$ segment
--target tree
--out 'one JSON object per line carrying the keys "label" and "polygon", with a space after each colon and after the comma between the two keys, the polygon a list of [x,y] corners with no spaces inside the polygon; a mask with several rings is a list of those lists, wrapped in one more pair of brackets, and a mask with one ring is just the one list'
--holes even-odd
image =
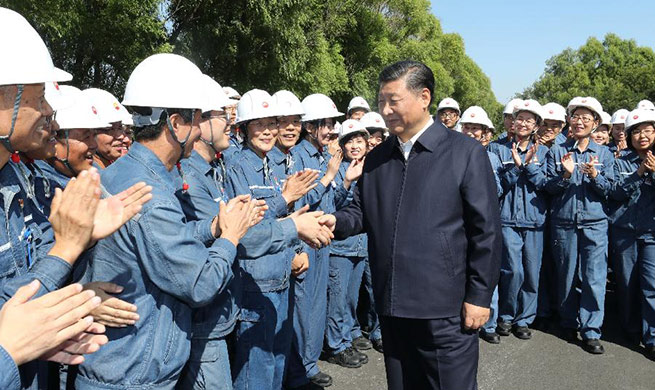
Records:
{"label": "tree", "polygon": [[548,60],[544,74],[520,95],[525,98],[535,98],[543,104],[551,101],[566,105],[574,96],[594,96],[601,102],[604,110],[610,114],[621,108],[633,109],[641,99],[655,99],[655,54],[651,48],[638,46],[634,40],[624,40],[614,34],[607,34],[602,42],[594,38],[589,38],[585,44],[576,50],[569,48]]}

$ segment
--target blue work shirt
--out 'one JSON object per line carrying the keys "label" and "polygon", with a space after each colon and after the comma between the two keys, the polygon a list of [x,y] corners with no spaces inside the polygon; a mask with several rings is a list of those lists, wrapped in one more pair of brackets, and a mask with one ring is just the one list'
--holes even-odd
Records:
{"label": "blue work shirt", "polygon": [[501,203],[501,224],[504,226],[526,228],[539,228],[544,226],[548,209],[547,193],[545,193],[545,186],[547,181],[546,170],[546,156],[549,149],[543,145],[539,145],[535,156],[537,161],[526,165],[525,157],[528,150],[533,145],[530,141],[525,150],[517,149],[523,163],[521,167],[517,167],[512,156],[512,144],[508,143],[498,147],[497,152],[503,166],[500,172],[500,179],[504,194]]}
{"label": "blue work shirt", "polygon": [[500,173],[503,167],[499,157],[493,152],[487,150],[487,155],[488,155],[491,166],[494,173],[494,177],[496,185],[497,193],[498,198],[501,198],[503,194],[503,188],[501,184],[500,177]]}
{"label": "blue work shirt", "polygon": [[267,155],[267,156],[272,164],[273,173],[280,178],[283,184],[285,182],[287,177],[297,172],[297,168],[293,156],[291,152],[287,153],[282,152],[276,145]]}
{"label": "blue work shirt", "polygon": [[508,138],[505,132],[504,134],[503,132],[504,136],[500,137],[496,140],[491,142],[487,147],[487,150],[493,153],[498,153],[498,149],[502,146],[508,144],[512,145],[511,144],[512,139]]}
{"label": "blue work shirt", "polygon": [[19,370],[14,361],[5,349],[0,345],[0,388],[4,390],[19,390],[21,387],[21,379],[19,374]]}
{"label": "blue work shirt", "polygon": [[[220,209],[219,204],[221,200],[227,203],[229,199],[225,190],[226,178],[225,166],[221,159],[215,160],[209,163],[194,150],[190,157],[181,161],[181,165],[189,187],[187,191],[177,191],[177,195],[180,200],[185,214],[190,221],[197,220],[210,219],[219,214]],[[224,291],[217,296],[211,304],[194,310],[193,317],[193,338],[219,338],[228,335],[234,328],[239,312],[239,308],[241,287],[238,262],[234,262],[232,269],[234,278]],[[287,219],[280,221],[270,219],[253,226],[241,240],[237,248],[237,258],[254,260],[268,253],[273,253],[283,250],[297,239],[297,233],[295,225],[291,219]]]}
{"label": "blue work shirt", "polygon": [[[326,150],[320,151],[307,140],[303,140],[290,150],[296,165],[296,170],[311,169],[319,172],[319,181],[326,172],[328,163],[331,156]],[[300,208],[305,205],[309,205],[310,211],[323,211],[326,213],[332,213],[336,210],[335,203],[335,184],[333,180],[326,188],[320,181],[315,188],[311,190],[296,203],[296,209]]]}
{"label": "blue work shirt", "polygon": [[609,217],[613,226],[634,231],[639,236],[655,234],[655,186],[653,174],[647,172],[643,176],[639,176],[637,171],[642,161],[638,154],[633,151],[629,151],[614,161],[614,181],[609,197]]}
{"label": "blue work shirt", "polygon": [[101,173],[101,179],[108,192],[118,193],[141,181],[152,186],[152,198],[139,213],[112,235],[98,242],[90,271],[92,281],[111,281],[124,287],[120,298],[137,306],[140,318],[134,326],[122,328],[107,328],[108,343],[95,353],[87,356],[85,362],[80,366],[76,384],[77,389],[136,388],[172,389],[189,357],[192,326],[192,310],[210,303],[223,291],[233,278],[232,266],[236,253],[236,247],[226,239],[215,239],[211,230],[212,220],[188,221],[174,192],[180,189],[181,181],[177,170],[169,171],[153,152],[139,143],[134,143],[127,155],[123,156]]}
{"label": "blue work shirt", "polygon": [[[285,215],[287,211],[286,203],[281,195],[280,180],[272,171],[268,162],[268,168],[264,169],[264,159],[260,157],[250,148],[245,146],[237,160],[229,166],[227,176],[227,192],[230,198],[245,194],[250,195],[255,199],[265,200],[269,208],[264,217],[263,223]],[[295,254],[292,245],[285,245],[283,250],[268,254],[254,259],[239,258],[240,275],[243,291],[252,292],[269,292],[282,290],[288,288],[292,261]]]}
{"label": "blue work shirt", "polygon": [[[553,146],[547,156],[547,180],[546,189],[551,195],[551,220],[555,225],[570,226],[576,225],[581,226],[607,220],[606,201],[611,188],[614,176],[613,171],[614,158],[608,148],[597,144],[590,138],[588,146],[583,152],[575,147],[576,140],[569,140],[563,144]],[[593,155],[599,159],[597,164],[598,176],[593,180],[580,172],[577,164],[588,163]],[[566,180],[562,176],[564,169],[561,163],[562,156],[570,152],[576,165],[570,179]]]}
{"label": "blue work shirt", "polygon": [[[364,257],[368,256],[368,239],[366,233],[362,233],[348,237],[343,240],[334,240],[330,246],[330,254],[347,257]],[[351,183],[349,190],[346,190],[343,184],[346,172],[350,165],[350,161],[342,161],[338,172],[334,180],[336,185],[335,190],[338,193],[344,193],[337,197],[341,201],[335,205],[337,210],[347,206],[353,201],[353,192],[356,185],[356,181]]]}
{"label": "blue work shirt", "polygon": [[243,143],[234,133],[230,133],[230,140],[228,149],[224,150],[222,153],[226,164],[229,164],[236,160],[242,149]]}

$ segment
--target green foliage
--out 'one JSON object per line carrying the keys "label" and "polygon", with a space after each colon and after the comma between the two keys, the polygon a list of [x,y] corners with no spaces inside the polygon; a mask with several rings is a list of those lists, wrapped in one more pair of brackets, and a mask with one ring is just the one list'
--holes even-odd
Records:
{"label": "green foliage", "polygon": [[437,18],[430,14],[430,0],[67,0],[0,0],[0,5],[17,10],[33,23],[51,49],[55,63],[74,74],[74,84],[84,88],[91,86],[105,88],[120,96],[131,71],[144,58],[153,53],[173,51],[191,58],[201,69],[224,85],[231,85],[242,93],[255,87],[273,92],[286,88],[301,97],[317,92],[329,94],[342,109],[354,95],[363,95],[375,108],[377,89],[377,76],[384,66],[398,60],[413,59],[425,62],[436,73],[435,106],[441,98],[450,96],[459,101],[463,108],[476,104],[484,107],[498,123],[500,108],[491,90],[489,80],[466,54],[461,36],[454,34],[444,34]]}
{"label": "green foliage", "polygon": [[641,99],[655,99],[655,54],[651,48],[638,46],[634,40],[624,40],[614,34],[607,34],[602,42],[595,38],[591,38],[577,50],[569,48],[548,60],[545,72],[535,83],[521,94],[523,98],[535,98],[543,104],[552,101],[565,105],[575,96],[594,96],[600,101],[605,111],[611,114],[620,108],[633,109]]}

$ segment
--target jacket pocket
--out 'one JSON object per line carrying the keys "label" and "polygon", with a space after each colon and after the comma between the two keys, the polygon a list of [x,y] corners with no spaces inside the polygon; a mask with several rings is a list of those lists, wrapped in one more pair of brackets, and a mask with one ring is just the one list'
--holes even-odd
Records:
{"label": "jacket pocket", "polygon": [[219,359],[221,354],[220,347],[221,340],[193,339],[191,349],[191,354],[189,360],[196,362],[214,362]]}
{"label": "jacket pocket", "polygon": [[452,253],[449,242],[445,233],[439,231],[439,238],[441,247],[442,257],[444,261],[444,266],[449,277],[454,278],[455,273],[453,261],[452,257]]}
{"label": "jacket pocket", "polygon": [[16,272],[16,265],[13,258],[12,243],[8,241],[0,246],[0,278],[3,278]]}

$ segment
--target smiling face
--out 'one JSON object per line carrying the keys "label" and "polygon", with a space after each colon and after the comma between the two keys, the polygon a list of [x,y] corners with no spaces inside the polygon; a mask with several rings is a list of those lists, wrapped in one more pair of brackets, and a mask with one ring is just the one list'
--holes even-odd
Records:
{"label": "smiling face", "polygon": [[538,134],[545,142],[549,142],[555,140],[556,136],[561,133],[564,123],[556,120],[545,119],[539,129]]}
{"label": "smiling face", "polygon": [[68,172],[68,168],[60,170],[67,175],[76,175],[83,171],[91,168],[93,163],[93,157],[97,150],[96,133],[94,130],[86,129],[72,129],[68,131],[68,139],[67,141],[65,131],[60,131],[57,136],[57,141],[55,147],[57,160],[68,160],[68,164],[73,170],[73,172]]}
{"label": "smiling face", "polygon": [[438,111],[438,116],[441,122],[447,127],[451,129],[455,127],[457,123],[460,118],[459,113],[455,110],[450,108],[446,108]]}
{"label": "smiling face", "polygon": [[519,111],[516,116],[513,123],[513,128],[515,136],[520,139],[524,139],[528,137],[536,130],[537,126],[537,118],[535,114],[531,112],[525,111]]}
{"label": "smiling face", "polygon": [[121,122],[114,122],[110,128],[97,129],[97,141],[98,145],[97,152],[100,156],[109,161],[114,161],[123,155],[124,146],[123,141],[126,135]]}
{"label": "smiling face", "polygon": [[411,133],[408,139],[415,133],[421,129],[417,127],[429,119],[429,114],[428,109],[431,97],[428,87],[418,91],[407,89],[406,76],[399,79],[381,84],[378,95],[378,109],[391,133],[400,137],[406,136]]}
{"label": "smiling face", "polygon": [[331,142],[331,138],[330,134],[334,128],[334,118],[328,118],[318,121],[318,124],[314,122],[307,123],[306,127],[309,133],[315,140],[319,146],[324,147],[328,146]]}
{"label": "smiling face", "polygon": [[275,145],[278,133],[277,121],[275,117],[270,117],[266,118],[258,119],[250,121],[247,125],[247,143],[258,155],[263,155],[269,152]]}
{"label": "smiling face", "polygon": [[[52,107],[48,104],[44,96],[45,90],[44,84],[32,84],[24,86],[13,134],[10,139],[12,147],[18,151],[27,152],[41,148],[51,136],[50,128],[46,124],[46,119],[52,117],[53,113]],[[7,136],[11,126],[15,98],[18,90],[16,86],[2,86],[0,89],[0,135]]]}
{"label": "smiling face", "polygon": [[347,119],[360,120],[367,112],[368,111],[363,108],[355,108],[351,110],[349,115]]}
{"label": "smiling face", "polygon": [[615,143],[617,143],[626,139],[625,125],[621,123],[617,123],[612,126],[611,134],[613,139]]}
{"label": "smiling face", "polygon": [[369,151],[373,149],[384,141],[385,137],[384,138],[384,133],[382,129],[375,129],[373,130],[368,130],[372,132],[371,133],[367,141]]}
{"label": "smiling face", "polygon": [[301,116],[297,115],[291,116],[278,117],[278,128],[279,130],[277,139],[277,143],[283,150],[287,151],[297,143],[302,129]]}
{"label": "smiling face", "polygon": [[643,151],[652,150],[655,143],[655,128],[654,123],[643,123],[635,127],[631,132],[630,137],[630,141],[632,145],[636,151]]}
{"label": "smiling face", "polygon": [[362,158],[366,155],[368,147],[367,142],[366,136],[362,134],[356,134],[346,139],[346,141],[343,145],[343,149],[345,157],[349,160],[358,160]]}
{"label": "smiling face", "polygon": [[591,138],[595,141],[594,142],[600,145],[608,145],[609,143],[609,133],[610,133],[609,129],[607,125],[601,125],[591,134]]}
{"label": "smiling face", "polygon": [[569,131],[572,137],[579,140],[589,136],[594,129],[599,126],[599,121],[595,119],[592,111],[588,109],[584,108],[576,108],[573,112],[569,120],[569,124],[570,126]]}
{"label": "smiling face", "polygon": [[202,116],[199,125],[202,139],[213,143],[213,147],[216,152],[220,152],[230,147],[230,130],[228,126],[227,114],[223,111],[218,111],[214,110]]}
{"label": "smiling face", "polygon": [[464,123],[462,126],[462,133],[481,142],[483,138],[485,131],[485,127],[480,124],[468,123]]}

